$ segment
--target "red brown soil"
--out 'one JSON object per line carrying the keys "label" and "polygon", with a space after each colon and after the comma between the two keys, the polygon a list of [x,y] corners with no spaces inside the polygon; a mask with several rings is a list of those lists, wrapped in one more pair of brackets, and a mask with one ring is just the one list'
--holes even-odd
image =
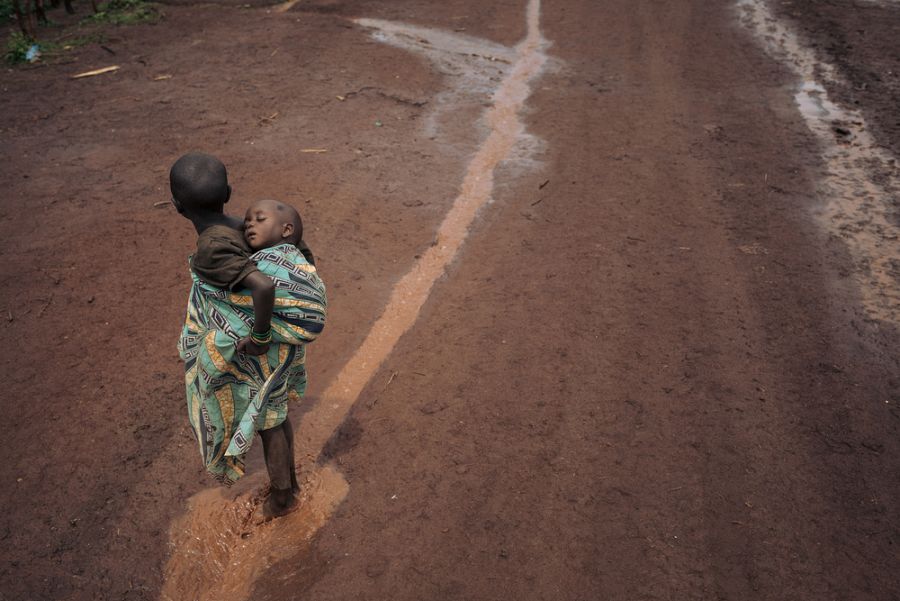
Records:
{"label": "red brown soil", "polygon": [[[789,72],[770,60],[737,24],[730,2],[568,1],[543,5],[542,31],[566,67],[537,81],[527,116],[529,130],[546,141],[538,170],[502,170],[493,205],[484,210],[463,251],[325,452],[348,475],[350,495],[304,554],[272,567],[254,589],[254,599],[888,599],[900,596],[896,564],[900,533],[900,374],[897,325],[868,319],[860,306],[846,249],[813,223],[819,151],[793,107]],[[236,6],[167,6],[162,23],[108,30],[110,53],[92,45],[42,67],[9,69],[3,76],[0,121],[6,151],[0,172],[6,193],[0,203],[4,409],[8,458],[2,468],[0,599],[156,599],[168,553],[167,530],[194,492],[213,485],[201,469],[186,416],[175,342],[186,299],[191,227],[167,206],[167,168],[182,152],[204,148],[229,165],[238,213],[253,199],[273,196],[300,206],[331,300],[327,334],[310,348],[311,404],[360,343],[397,280],[426,246],[453,198],[479,134],[467,120],[447,134],[456,144],[422,135],[422,120],[445,83],[426,61],[374,41],[347,17],[396,19],[514,44],[524,34],[524,2],[312,1],[283,14]],[[847,55],[847,65],[877,54],[897,56],[896,41],[874,36],[857,41],[869,54]],[[113,74],[72,81],[69,75],[112,63],[123,67]],[[849,1],[828,3],[834,18],[860,18]],[[801,12],[815,40],[832,35]],[[871,111],[887,124],[884,96]]]}

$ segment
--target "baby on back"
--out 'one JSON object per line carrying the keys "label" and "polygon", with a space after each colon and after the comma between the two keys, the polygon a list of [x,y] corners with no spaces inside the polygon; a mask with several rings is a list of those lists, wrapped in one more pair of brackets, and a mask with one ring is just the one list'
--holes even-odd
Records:
{"label": "baby on back", "polygon": [[213,286],[229,289],[240,287],[247,275],[257,270],[250,256],[253,252],[285,244],[293,245],[301,252],[308,263],[314,266],[315,262],[312,252],[302,239],[303,229],[301,217],[294,207],[276,200],[265,199],[254,202],[247,210],[244,218],[242,232],[231,225],[219,224],[208,227],[198,236],[197,249],[191,260],[191,268],[202,281]]}

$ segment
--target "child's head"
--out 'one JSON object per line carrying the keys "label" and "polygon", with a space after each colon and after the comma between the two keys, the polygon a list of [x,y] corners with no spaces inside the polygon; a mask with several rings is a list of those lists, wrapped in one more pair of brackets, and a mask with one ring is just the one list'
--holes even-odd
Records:
{"label": "child's head", "polygon": [[254,251],[287,243],[296,245],[302,238],[303,230],[302,222],[299,213],[291,206],[275,200],[261,200],[251,204],[246,213],[244,223],[245,227],[244,234],[245,240]]}
{"label": "child's head", "polygon": [[223,206],[230,198],[231,190],[227,180],[227,174],[224,164],[213,156],[193,151],[176,160],[170,171],[170,184],[173,201],[179,213],[189,212],[221,212]]}

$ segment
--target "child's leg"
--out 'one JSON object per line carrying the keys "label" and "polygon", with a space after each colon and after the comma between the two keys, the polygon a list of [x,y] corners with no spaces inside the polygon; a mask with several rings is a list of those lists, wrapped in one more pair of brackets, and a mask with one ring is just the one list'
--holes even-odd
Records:
{"label": "child's leg", "polygon": [[294,443],[294,433],[292,425],[287,416],[281,426],[284,428],[289,450],[290,462],[291,488],[294,493],[295,494],[299,493],[300,488],[297,480],[293,441]]}
{"label": "child's leg", "polygon": [[265,460],[270,479],[271,486],[270,495],[265,505],[265,510],[276,517],[287,513],[297,502],[292,490],[292,454],[284,428],[280,425],[267,430],[261,430],[259,433],[263,443]]}

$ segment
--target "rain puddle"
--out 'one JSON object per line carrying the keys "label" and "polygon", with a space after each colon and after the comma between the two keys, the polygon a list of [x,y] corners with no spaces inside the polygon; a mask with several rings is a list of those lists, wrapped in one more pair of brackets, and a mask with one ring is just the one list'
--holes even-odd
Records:
{"label": "rain puddle", "polygon": [[839,105],[829,98],[823,82],[840,83],[840,78],[833,66],[818,59],[813,50],[805,46],[794,32],[772,14],[764,0],[739,0],[737,4],[744,23],[759,39],[769,54],[789,67],[800,78],[794,98],[807,126],[819,141],[827,172],[818,185],[822,203],[817,216],[826,230],[846,243],[854,262],[854,276],[859,285],[864,308],[871,318],[900,324],[900,248],[898,228],[893,221],[892,195],[900,191],[900,176],[896,159],[891,153],[876,143],[859,111]]}
{"label": "rain puddle", "polygon": [[[444,109],[474,96],[490,94],[491,105],[482,112],[486,135],[470,161],[458,195],[436,233],[433,244],[395,286],[386,307],[360,347],[320,397],[320,402],[306,413],[295,437],[297,458],[316,457],[404,333],[412,327],[434,284],[457,254],[479,210],[491,200],[495,170],[529,139],[519,115],[531,91],[530,84],[548,61],[543,51],[547,45],[539,30],[540,0],[530,0],[527,7],[527,37],[513,49],[475,38],[391,22],[362,19],[357,23],[372,30],[375,39],[424,55],[435,67],[456,80],[449,91],[443,92],[427,127],[438,128]],[[173,525],[170,532],[171,556],[165,571],[163,601],[227,599],[233,601],[247,600],[255,580],[271,565],[300,554],[347,494],[348,486],[342,475],[330,464],[306,474],[300,510],[272,522],[259,524],[259,491],[264,477],[255,473],[236,485],[252,489],[244,493],[223,489],[209,489],[191,498],[187,513]]]}

